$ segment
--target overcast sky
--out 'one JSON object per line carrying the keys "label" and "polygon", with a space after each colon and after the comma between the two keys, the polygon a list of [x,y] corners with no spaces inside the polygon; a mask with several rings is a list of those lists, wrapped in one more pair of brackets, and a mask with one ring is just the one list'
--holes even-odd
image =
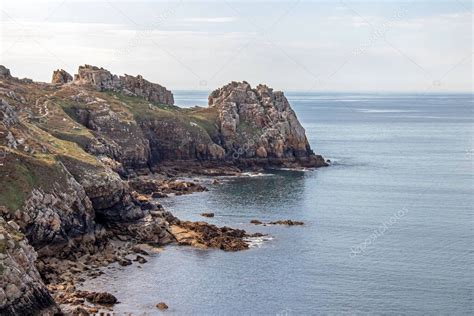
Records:
{"label": "overcast sky", "polygon": [[246,80],[252,84],[265,83],[279,90],[348,91],[472,91],[472,44],[472,2],[463,0],[439,1],[265,1],[257,3],[253,1],[96,1],[74,0],[46,1],[1,0],[1,30],[0,63],[11,69],[13,75],[49,82],[53,69],[62,68],[73,74],[80,64],[90,64],[104,67],[114,73],[141,74],[148,80],[162,84],[171,89],[194,89],[211,90],[233,80]]}

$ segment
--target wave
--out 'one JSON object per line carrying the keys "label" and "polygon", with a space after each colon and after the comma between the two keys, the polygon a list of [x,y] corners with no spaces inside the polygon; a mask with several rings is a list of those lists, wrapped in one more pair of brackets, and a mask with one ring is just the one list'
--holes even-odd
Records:
{"label": "wave", "polygon": [[266,242],[270,241],[274,239],[274,237],[268,236],[263,236],[259,237],[248,237],[244,238],[244,241],[248,242],[250,248],[259,248],[263,246],[265,242]]}
{"label": "wave", "polygon": [[269,173],[253,172],[244,172],[237,176],[240,177],[261,177],[270,176],[274,176],[274,175]]}

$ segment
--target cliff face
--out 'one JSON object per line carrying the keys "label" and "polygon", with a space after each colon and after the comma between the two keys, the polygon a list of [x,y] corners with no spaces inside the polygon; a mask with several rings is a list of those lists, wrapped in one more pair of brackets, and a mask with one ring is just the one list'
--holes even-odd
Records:
{"label": "cliff face", "polygon": [[34,264],[36,259],[36,254],[33,248],[27,243],[15,222],[6,223],[4,219],[0,217],[0,291],[0,315],[35,315],[41,313],[45,315],[59,313],[59,309],[46,288]]}
{"label": "cliff face", "polygon": [[[0,66],[0,214],[0,240],[3,244],[1,255],[2,280],[0,295],[0,312],[21,314],[36,309],[55,307],[34,266],[35,256],[65,258],[100,252],[112,234],[125,235],[137,240],[164,244],[172,239],[169,230],[169,213],[146,201],[130,188],[126,178],[158,170],[166,165],[179,165],[180,170],[193,167],[195,172],[203,172],[203,166],[233,167],[278,166],[303,166],[318,167],[326,164],[321,156],[314,155],[310,148],[303,129],[283,94],[261,85],[253,89],[246,83],[232,83],[210,94],[208,108],[181,109],[173,105],[173,94],[161,86],[147,81],[140,76],[115,76],[105,69],[86,65],[80,67],[74,78],[63,70],[54,71],[52,84],[38,83],[13,77],[7,68]],[[7,225],[7,221],[15,221],[15,226]]]}
{"label": "cliff face", "polygon": [[247,166],[257,165],[264,166],[272,165],[317,167],[326,165],[324,160],[319,156],[313,154],[301,125],[283,93],[272,89],[264,85],[259,85],[254,89],[246,82],[239,83],[234,82],[214,91],[209,97],[209,108],[182,109],[174,106],[172,94],[160,85],[150,83],[139,76],[117,76],[102,68],[87,65],[80,67],[72,84],[65,85],[56,93],[58,102],[71,118],[91,131],[95,136],[92,143],[88,143],[84,149],[95,155],[105,155],[121,163],[125,171],[152,168],[164,161],[188,160],[229,162],[233,164]]}
{"label": "cliff face", "polygon": [[234,156],[265,158],[269,157],[278,158],[288,158],[307,157],[313,155],[306,137],[304,128],[300,124],[283,93],[272,89],[264,85],[259,85],[254,89],[246,82],[233,82],[212,92],[209,98],[209,107],[217,109],[218,115],[218,123],[224,147],[228,151],[235,151]]}

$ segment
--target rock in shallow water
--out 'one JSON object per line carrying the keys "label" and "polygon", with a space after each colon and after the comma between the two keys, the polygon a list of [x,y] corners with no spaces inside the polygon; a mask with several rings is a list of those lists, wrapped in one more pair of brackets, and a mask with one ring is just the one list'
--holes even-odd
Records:
{"label": "rock in shallow water", "polygon": [[162,302],[161,302],[157,304],[156,307],[161,310],[165,310],[168,309],[168,305],[166,303]]}
{"label": "rock in shallow water", "polygon": [[295,226],[304,225],[304,222],[300,221],[286,220],[281,220],[265,223],[259,220],[258,220],[255,219],[250,221],[251,224],[260,225],[280,225]]}
{"label": "rock in shallow water", "polygon": [[214,213],[201,213],[200,215],[204,217],[214,217]]}
{"label": "rock in shallow water", "polygon": [[291,226],[300,225],[304,225],[304,222],[300,221],[284,220],[277,220],[279,221],[270,222],[267,224],[274,225],[284,225]]}

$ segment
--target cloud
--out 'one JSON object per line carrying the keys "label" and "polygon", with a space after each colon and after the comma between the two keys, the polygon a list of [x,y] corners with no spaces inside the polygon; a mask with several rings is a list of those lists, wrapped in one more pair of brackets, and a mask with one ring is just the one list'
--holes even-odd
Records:
{"label": "cloud", "polygon": [[[449,70],[472,51],[471,13],[452,10],[429,12],[410,11],[394,16],[398,11],[390,7],[387,14],[361,9],[361,17],[342,9],[324,11],[324,7],[313,3],[303,4],[264,32],[246,22],[247,17],[260,26],[279,17],[283,11],[272,5],[257,10],[251,4],[242,6],[242,18],[234,17],[228,6],[215,4],[211,6],[186,4],[175,9],[144,2],[128,7],[121,3],[122,11],[137,21],[136,25],[106,4],[96,7],[96,15],[90,16],[89,6],[78,4],[73,6],[67,1],[48,21],[43,20],[55,6],[48,8],[32,3],[27,13],[23,7],[3,9],[11,18],[3,14],[0,24],[0,58],[17,76],[31,76],[36,80],[50,81],[51,70],[61,67],[74,72],[79,64],[87,63],[105,67],[116,73],[142,74],[147,79],[161,83],[172,89],[202,88],[200,81],[205,80],[210,88],[222,85],[231,80],[245,80],[256,83],[263,82],[283,90],[300,90],[314,88],[315,74],[325,79],[337,70],[337,75],[328,78],[324,89],[339,90],[407,90],[422,89]],[[458,90],[471,90],[472,61],[468,59],[452,72],[443,88]],[[356,55],[352,52],[360,48],[361,53]],[[198,12],[206,12],[207,16],[200,16]],[[45,12],[32,14],[41,9]]]}
{"label": "cloud", "polygon": [[207,23],[227,23],[236,21],[239,19],[236,17],[230,17],[225,16],[221,17],[206,17],[208,18],[198,17],[188,18],[182,19],[182,21],[187,22]]}

